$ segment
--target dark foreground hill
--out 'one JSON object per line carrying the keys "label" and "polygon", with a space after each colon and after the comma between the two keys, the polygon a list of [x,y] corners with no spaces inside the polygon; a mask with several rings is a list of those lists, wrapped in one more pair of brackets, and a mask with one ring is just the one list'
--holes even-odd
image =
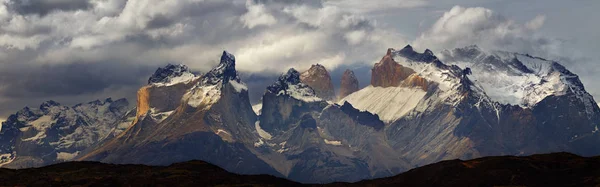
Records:
{"label": "dark foreground hill", "polygon": [[[323,186],[596,186],[600,184],[600,157],[582,157],[567,153],[554,153],[552,154],[536,155],[524,157],[505,156],[495,157],[488,157],[466,161],[456,160],[445,161],[417,168],[393,177],[363,181],[356,183],[340,183],[328,184]],[[105,164],[94,162],[75,162],[63,163],[40,168],[16,170],[6,169],[0,169],[0,186],[139,186],[301,186],[301,184],[279,178],[266,175],[239,175],[228,172],[220,168],[202,161],[190,161],[166,166],[122,165]]]}

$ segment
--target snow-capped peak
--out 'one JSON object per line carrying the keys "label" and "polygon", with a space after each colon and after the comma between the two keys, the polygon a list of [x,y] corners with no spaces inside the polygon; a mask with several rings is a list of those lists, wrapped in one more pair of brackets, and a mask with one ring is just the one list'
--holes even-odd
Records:
{"label": "snow-capped peak", "polygon": [[414,71],[417,76],[424,78],[428,81],[437,83],[439,89],[450,94],[455,93],[463,87],[463,81],[462,79],[463,69],[457,66],[447,65],[443,63],[434,55],[432,51],[428,49],[421,53],[414,51],[410,44],[398,51],[392,49],[391,54],[395,62]]}
{"label": "snow-capped peak", "polygon": [[296,99],[308,102],[322,101],[323,100],[316,96],[315,91],[309,86],[301,82],[300,77],[300,73],[292,67],[286,73],[281,75],[276,82],[271,85],[267,87],[267,91],[279,95],[288,95]]}
{"label": "snow-capped peak", "polygon": [[442,52],[442,58],[448,63],[463,67],[472,69],[472,74],[468,76],[476,85],[482,88],[491,99],[500,103],[505,104],[517,105],[527,108],[534,106],[545,98],[552,95],[559,96],[572,92],[585,104],[590,112],[594,104],[593,99],[584,89],[582,84],[577,76],[558,63],[529,55],[509,52],[499,51],[486,52],[476,46],[469,46],[464,48],[459,48],[451,50],[446,50]]}
{"label": "snow-capped peak", "polygon": [[189,106],[196,107],[203,105],[206,107],[216,103],[220,98],[222,93],[222,89],[225,85],[229,84],[239,93],[243,91],[247,91],[247,87],[240,79],[235,67],[235,56],[225,51],[223,51],[220,62],[217,66],[201,77],[201,81],[196,85],[187,93],[184,95],[183,99],[188,101],[187,102]]}
{"label": "snow-capped peak", "polygon": [[169,64],[164,67],[158,68],[152,76],[148,79],[148,84],[156,86],[170,86],[182,83],[186,84],[196,79],[198,77],[189,70],[187,66],[180,64],[176,65],[172,64]]}
{"label": "snow-capped peak", "polygon": [[220,64],[216,67],[211,70],[205,75],[204,74],[202,83],[213,85],[220,83],[218,82],[226,83],[231,80],[241,82],[237,71],[235,67],[235,57],[231,54],[224,50],[220,60]]}

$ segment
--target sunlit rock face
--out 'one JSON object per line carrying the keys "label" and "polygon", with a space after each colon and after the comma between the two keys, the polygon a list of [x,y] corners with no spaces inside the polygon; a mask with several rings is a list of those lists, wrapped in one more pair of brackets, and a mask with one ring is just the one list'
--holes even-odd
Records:
{"label": "sunlit rock face", "polygon": [[341,81],[340,87],[340,91],[338,97],[340,99],[345,97],[359,90],[359,83],[353,71],[347,69],[342,76]]}
{"label": "sunlit rock face", "polygon": [[317,96],[326,100],[334,100],[336,99],[335,95],[334,86],[333,86],[329,72],[327,71],[325,67],[319,64],[311,66],[307,71],[301,73],[300,78],[301,82],[313,88]]}

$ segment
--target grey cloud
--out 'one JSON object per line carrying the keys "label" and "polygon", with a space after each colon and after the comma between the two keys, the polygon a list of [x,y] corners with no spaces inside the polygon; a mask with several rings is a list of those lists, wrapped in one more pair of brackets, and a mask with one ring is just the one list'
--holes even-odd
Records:
{"label": "grey cloud", "polygon": [[168,27],[176,23],[176,20],[173,18],[168,17],[163,15],[158,15],[154,17],[153,17],[147,24],[146,28],[151,29],[155,29],[159,28]]}
{"label": "grey cloud", "polygon": [[89,0],[11,0],[6,4],[12,9],[20,14],[36,14],[42,16],[46,15],[53,11],[62,11],[83,10],[88,9],[92,7],[92,5]]}
{"label": "grey cloud", "polygon": [[13,99],[18,99],[36,97],[48,97],[65,96],[82,95],[100,92],[111,87],[115,88],[122,87],[136,87],[140,86],[141,78],[146,76],[151,73],[154,68],[146,67],[141,65],[125,64],[117,62],[74,62],[76,63],[22,67],[15,69],[7,68],[3,68],[0,73],[0,80],[3,84],[0,94],[6,98]]}

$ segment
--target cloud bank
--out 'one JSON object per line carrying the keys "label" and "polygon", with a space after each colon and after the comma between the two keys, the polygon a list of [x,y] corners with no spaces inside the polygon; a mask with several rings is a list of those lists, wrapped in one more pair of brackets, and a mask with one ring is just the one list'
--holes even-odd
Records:
{"label": "cloud bank", "polygon": [[475,44],[489,50],[498,50],[513,51],[523,53],[528,53],[541,56],[547,56],[551,54],[558,54],[561,45],[560,41],[539,35],[538,31],[543,25],[546,19],[544,15],[539,15],[533,18],[528,22],[520,24],[513,20],[507,18],[489,9],[478,7],[472,7],[468,8],[455,5],[452,9],[446,12],[427,30],[420,35],[414,42],[415,46],[419,48],[431,48],[435,51],[467,46]]}

